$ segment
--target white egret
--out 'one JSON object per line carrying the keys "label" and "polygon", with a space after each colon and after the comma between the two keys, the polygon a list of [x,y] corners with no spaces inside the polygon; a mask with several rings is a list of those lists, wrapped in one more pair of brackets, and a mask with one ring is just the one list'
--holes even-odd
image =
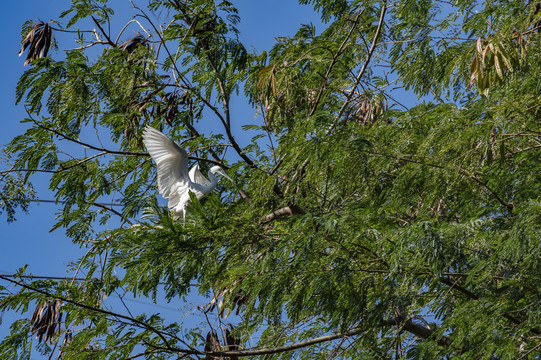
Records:
{"label": "white egret", "polygon": [[225,173],[224,169],[219,166],[214,166],[209,170],[208,175],[210,180],[206,179],[199,169],[199,165],[196,165],[188,172],[188,156],[187,152],[172,140],[159,131],[149,126],[144,129],[143,137],[143,141],[149,153],[157,165],[158,187],[160,194],[165,198],[169,199],[168,206],[173,212],[175,218],[182,215],[185,220],[187,203],[190,199],[190,191],[199,199],[213,190],[216,186],[219,180],[216,174],[222,175],[232,181]]}

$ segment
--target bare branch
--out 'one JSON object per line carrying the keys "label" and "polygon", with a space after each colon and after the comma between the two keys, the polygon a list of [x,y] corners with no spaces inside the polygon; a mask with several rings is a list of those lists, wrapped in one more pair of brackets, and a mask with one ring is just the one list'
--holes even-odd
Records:
{"label": "bare branch", "polygon": [[91,44],[81,46],[77,48],[72,48],[64,50],[66,52],[86,49],[98,44],[103,45],[109,45],[109,43],[105,41],[94,41],[90,43]]}
{"label": "bare branch", "polygon": [[274,220],[279,217],[286,215],[302,214],[306,214],[304,210],[298,206],[293,204],[288,206],[287,206],[280,209],[272,212],[261,219],[259,223],[261,225],[265,224]]}
{"label": "bare branch", "polygon": [[[419,324],[414,323],[412,318],[406,320],[404,315],[400,314],[393,319],[383,320],[384,325],[393,325],[400,326],[401,330],[407,331],[423,339],[429,338],[435,331]],[[450,345],[452,341],[448,336],[442,336],[438,341],[438,345],[446,347]]]}
{"label": "bare branch", "polygon": [[75,34],[82,33],[94,33],[94,30],[69,30],[58,28],[52,27],[51,25],[51,29],[55,31],[70,33],[77,33]]}
{"label": "bare branch", "polygon": [[2,279],[27,289],[44,295],[51,298],[60,300],[85,309],[127,321],[130,323],[138,325],[151,331],[159,336],[165,347],[153,345],[154,349],[162,349],[167,352],[174,353],[198,355],[219,356],[236,356],[241,357],[259,355],[272,354],[289,351],[337,339],[358,335],[367,330],[364,329],[353,329],[347,332],[324,336],[293,344],[272,348],[214,352],[206,352],[197,350],[192,348],[186,349],[177,348],[170,346],[165,336],[173,336],[157,329],[151,325],[132,317],[120,314],[74,301],[62,296],[55,295],[48,292],[20,282],[1,275],[0,279]]}
{"label": "bare branch", "polygon": [[107,40],[107,43],[111,45],[112,47],[116,47],[116,44],[110,39],[108,35],[104,30],[96,19],[91,14],[91,18],[92,18],[94,22],[100,30]]}
{"label": "bare branch", "polygon": [[537,345],[525,353],[519,358],[516,360],[520,360],[527,359],[529,354],[530,354],[534,351],[538,351],[541,346],[541,342],[540,341]]}
{"label": "bare branch", "polygon": [[52,280],[69,280],[80,281],[84,281],[87,279],[81,278],[64,277],[54,276],[48,276],[28,275],[16,275],[4,274],[0,274],[0,277],[17,278],[37,279]]}
{"label": "bare branch", "polygon": [[144,28],[138,20],[134,19],[133,19],[126,23],[125,25],[121,30],[118,35],[115,41],[115,43],[118,43],[120,37],[126,29],[131,23],[136,22],[140,27],[147,35],[150,39],[151,36],[149,32]]}
{"label": "bare branch", "polygon": [[325,342],[332,341],[338,339],[350,337],[361,334],[367,330],[365,329],[357,328],[346,332],[324,336],[293,344],[272,348],[248,350],[230,351],[214,352],[210,352],[206,355],[215,356],[239,356],[239,357],[260,355],[273,354],[289,351],[295,350],[301,348],[306,347]]}
{"label": "bare branch", "polygon": [[487,189],[499,203],[507,208],[509,212],[513,212],[513,208],[512,204],[507,203],[501,199],[501,197],[484,182],[476,176],[470,172],[464,169],[459,168],[459,170],[468,176],[473,180]]}
{"label": "bare branch", "polygon": [[58,172],[62,170],[55,170],[35,169],[20,169],[10,168],[12,169],[2,171],[1,170],[0,175],[5,175],[10,173],[21,172],[36,172],[49,173],[53,173],[53,174]]}
{"label": "bare branch", "polygon": [[137,152],[123,151],[115,150],[111,150],[95,146],[70,137],[54,129],[45,126],[34,121],[38,126],[59,136],[67,140],[78,144],[91,149],[107,153],[108,154],[128,156],[151,156],[146,153]]}
{"label": "bare branch", "polygon": [[120,217],[130,225],[133,225],[131,221],[123,216],[121,213],[111,207],[104,205],[106,204],[96,203],[92,203],[91,205],[104,209],[111,212]]}

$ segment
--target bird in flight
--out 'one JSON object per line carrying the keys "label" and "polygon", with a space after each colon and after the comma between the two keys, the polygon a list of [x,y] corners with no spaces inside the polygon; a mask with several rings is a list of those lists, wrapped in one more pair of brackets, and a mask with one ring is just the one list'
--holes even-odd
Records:
{"label": "bird in flight", "polygon": [[195,165],[192,169],[188,171],[188,156],[187,152],[172,140],[162,133],[154,128],[147,126],[144,131],[143,136],[143,141],[150,155],[157,165],[158,185],[159,192],[164,198],[169,199],[168,206],[173,212],[173,217],[178,218],[181,214],[185,220],[187,203],[190,199],[190,192],[200,199],[214,189],[217,185],[219,180],[217,174],[221,175],[232,181],[226,174],[223,168],[219,166],[213,166],[208,173],[208,179],[200,172],[199,165]]}

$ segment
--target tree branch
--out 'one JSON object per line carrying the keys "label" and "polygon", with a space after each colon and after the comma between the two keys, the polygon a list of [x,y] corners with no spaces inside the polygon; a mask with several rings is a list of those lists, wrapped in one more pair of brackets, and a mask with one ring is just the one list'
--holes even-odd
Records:
{"label": "tree branch", "polygon": [[[397,326],[401,325],[401,329],[409,332],[423,339],[428,338],[436,331],[415,323],[414,323],[412,318],[406,320],[402,314],[400,314],[392,319],[384,320],[383,324],[388,326],[393,325]],[[442,336],[438,341],[438,345],[445,347],[451,345],[452,341],[448,336]]]}
{"label": "tree branch", "polygon": [[366,56],[366,58],[352,88],[350,93],[347,96],[335,119],[338,120],[342,115],[349,102],[350,102],[352,97],[364,74],[370,61],[374,51],[382,29],[386,11],[387,7],[387,0],[383,1],[381,11],[377,28],[373,40],[372,44]]}
{"label": "tree branch", "polygon": [[351,36],[356,27],[357,27],[360,16],[364,13],[365,9],[361,10],[363,11],[359,11],[356,17],[350,30],[334,55],[332,60],[327,70],[322,83],[320,87],[316,98],[313,106],[309,114],[309,117],[313,116],[316,110],[326,85],[331,72],[339,57],[342,53],[345,45]]}
{"label": "tree branch", "polygon": [[107,149],[100,147],[95,146],[70,137],[54,129],[48,127],[42,124],[40,124],[33,120],[35,124],[44,129],[51,132],[67,140],[78,144],[84,147],[103,152],[108,154],[128,156],[151,156],[146,153],[126,151],[112,150]]}
{"label": "tree branch", "polygon": [[99,23],[94,17],[92,14],[91,17],[92,18],[94,22],[100,30],[107,40],[107,43],[111,45],[112,47],[116,47],[117,45],[110,39],[108,35],[104,30]]}
{"label": "tree branch", "polygon": [[[95,146],[70,137],[56,130],[39,123],[32,119],[36,125],[61,137],[62,138],[93,150],[101,151],[100,153],[84,159],[75,164],[71,165],[68,167],[57,170],[23,169],[13,170],[11,169],[5,172],[24,171],[36,171],[54,173],[60,172],[79,165],[96,157],[108,154],[130,156],[142,156],[149,157],[149,153],[114,150],[111,150]],[[193,156],[188,157],[192,160],[203,161],[215,164],[228,169],[211,148],[209,152],[216,160],[207,159]],[[192,132],[199,136],[201,136],[194,128]],[[0,174],[5,173],[0,171]]]}
{"label": "tree branch", "polygon": [[534,351],[538,351],[538,350],[541,346],[541,342],[534,347],[525,353],[520,357],[516,360],[520,360],[527,359],[529,354],[533,352]]}
{"label": "tree branch", "polygon": [[80,281],[84,281],[87,279],[81,278],[64,277],[56,276],[48,276],[28,275],[16,275],[4,274],[0,274],[0,277],[17,278],[39,279],[50,280],[69,280]]}
{"label": "tree branch", "polygon": [[487,189],[500,204],[507,208],[509,212],[513,212],[513,207],[512,205],[507,203],[501,199],[499,195],[487,185],[487,184],[467,170],[460,168],[459,169],[459,170],[468,176],[473,180]]}
{"label": "tree branch", "polygon": [[306,347],[320,343],[353,336],[358,335],[366,331],[366,329],[357,328],[346,332],[330,335],[320,337],[297,343],[273,348],[268,348],[248,350],[229,351],[213,352],[209,352],[205,354],[213,356],[240,356],[238,357],[272,354],[289,351],[295,350],[301,348]]}
{"label": "tree branch", "polygon": [[226,131],[226,135],[231,143],[232,146],[241,158],[251,167],[257,167],[253,161],[243,152],[233,136],[230,129],[230,115],[229,106],[224,85],[218,75],[218,72],[216,67],[209,57],[209,61],[215,72],[216,73],[221,93],[224,100],[225,119],[216,107],[212,106],[202,95],[194,91],[192,86],[186,81],[177,67],[173,57],[166,45],[165,39],[163,38],[161,34],[145,12],[132,2],[133,5],[151,25],[157,34],[167,53],[171,61],[176,73],[180,76],[182,80],[189,90],[195,93],[203,103],[211,109],[218,117],[224,126]]}
{"label": "tree branch", "polygon": [[[358,328],[342,333],[328,335],[293,344],[271,348],[241,350],[229,351],[205,352],[194,349],[182,349],[171,347],[162,332],[150,325],[131,317],[83,304],[48,292],[8,278],[9,275],[0,275],[0,279],[2,279],[32,291],[40,293],[49,297],[61,300],[76,306],[107,315],[119,318],[141,326],[157,334],[162,340],[166,346],[165,348],[157,346],[155,347],[171,353],[177,353],[195,355],[218,356],[235,356],[239,357],[263,355],[280,353],[314,345],[320,343],[353,336],[358,335],[367,330]],[[400,326],[401,330],[407,331],[423,339],[427,339],[435,333],[435,330],[415,323],[412,318],[406,320],[405,316],[399,313],[395,318],[382,320],[383,326]],[[474,300],[480,298],[468,290],[459,286],[448,279],[444,278],[440,281],[458,290]],[[437,342],[442,347],[450,346],[453,340],[446,336],[442,336]],[[505,317],[517,324],[522,323],[517,319],[511,317],[511,316],[504,314]],[[529,330],[536,334],[540,333],[535,329]]]}
{"label": "tree branch", "polygon": [[126,218],[119,212],[111,207],[104,205],[106,204],[96,203],[91,203],[91,205],[104,209],[111,212],[120,217],[130,225],[130,226],[134,224],[130,221],[130,220]]}
{"label": "tree branch", "polygon": [[273,211],[269,214],[265,216],[260,220],[259,225],[262,225],[270,222],[277,218],[285,215],[304,214],[306,213],[303,209],[296,205],[292,204],[293,205],[286,206],[278,210],[274,211]]}
{"label": "tree branch", "polygon": [[207,58],[215,74],[220,90],[223,100],[223,106],[225,114],[225,119],[222,117],[220,117],[224,126],[228,139],[231,143],[232,146],[241,158],[251,167],[255,168],[257,167],[254,163],[242,150],[236,141],[234,137],[231,132],[231,124],[229,104],[229,94],[226,93],[225,87],[220,76],[218,69],[216,65],[211,57],[207,51]]}
{"label": "tree branch", "polygon": [[[217,165],[219,165],[227,169],[227,168],[223,163],[223,162],[220,158],[212,148],[209,148],[208,150],[209,154],[213,157]],[[190,131],[191,135],[195,137],[199,137],[201,136],[200,134],[195,127],[187,122],[186,121],[186,125]]]}
{"label": "tree branch", "polygon": [[66,49],[63,51],[67,52],[79,50],[83,50],[94,46],[95,45],[109,45],[109,42],[105,41],[93,41],[86,45],[85,45],[75,48]]}
{"label": "tree branch", "polygon": [[[233,351],[211,352],[205,354],[212,356],[250,356],[272,354],[293,350],[313,345],[320,343],[353,336],[358,335],[366,331],[366,329],[358,328],[342,333],[324,336],[298,343],[274,348]],[[402,324],[402,329],[424,339],[428,338],[436,331],[414,323],[412,319],[405,320],[404,315],[400,315],[392,319],[382,321],[384,325],[389,326]],[[453,340],[443,335],[439,341],[438,339],[438,344],[442,346],[449,346]]]}

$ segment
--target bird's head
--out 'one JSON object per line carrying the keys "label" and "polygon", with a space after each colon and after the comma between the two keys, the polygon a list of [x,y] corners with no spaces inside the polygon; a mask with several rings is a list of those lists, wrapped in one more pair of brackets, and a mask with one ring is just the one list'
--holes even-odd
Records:
{"label": "bird's head", "polygon": [[222,176],[226,178],[231,181],[233,181],[225,172],[223,168],[219,166],[214,166],[208,171],[211,173],[217,175],[217,174]]}

